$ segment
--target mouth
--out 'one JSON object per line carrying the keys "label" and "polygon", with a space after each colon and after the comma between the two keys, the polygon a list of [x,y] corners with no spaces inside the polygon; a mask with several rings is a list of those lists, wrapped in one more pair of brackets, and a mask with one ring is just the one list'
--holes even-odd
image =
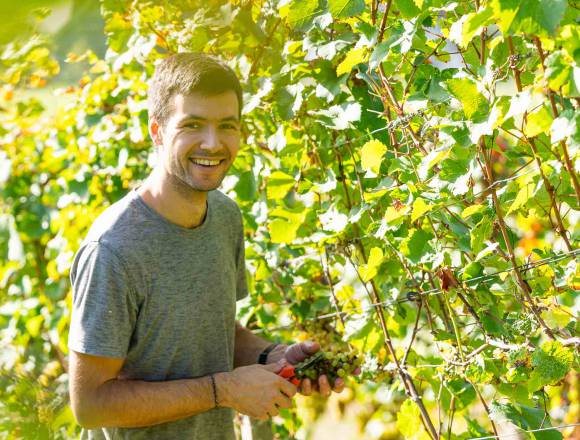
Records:
{"label": "mouth", "polygon": [[224,161],[225,163],[225,159],[202,159],[190,158],[189,161],[196,166],[205,168],[210,169],[219,167]]}

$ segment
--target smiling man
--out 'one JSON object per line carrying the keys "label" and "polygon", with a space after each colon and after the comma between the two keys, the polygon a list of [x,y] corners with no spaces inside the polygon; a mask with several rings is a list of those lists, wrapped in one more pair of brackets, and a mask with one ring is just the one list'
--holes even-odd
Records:
{"label": "smiling man", "polygon": [[[233,71],[215,58],[202,54],[171,55],[158,65],[149,91],[149,131],[158,153],[158,162],[146,180],[96,219],[75,257],[71,272],[73,298],[70,334],[70,394],[73,411],[83,429],[83,438],[106,439],[234,439],[233,410],[261,419],[277,415],[280,408],[290,407],[298,388],[276,374],[285,363],[296,364],[321,348],[313,342],[277,346],[254,335],[235,321],[236,301],[247,295],[242,218],[237,204],[217,190],[239,151],[242,96],[241,87]],[[332,392],[324,376],[315,385],[304,379],[298,389],[307,396],[316,390],[327,396]],[[345,383],[337,379],[334,391],[341,391]]]}

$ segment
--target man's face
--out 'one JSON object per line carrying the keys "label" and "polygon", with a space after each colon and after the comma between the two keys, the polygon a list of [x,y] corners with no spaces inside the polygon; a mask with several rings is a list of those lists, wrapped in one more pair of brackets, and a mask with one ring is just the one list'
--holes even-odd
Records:
{"label": "man's face", "polygon": [[240,122],[237,96],[232,90],[219,95],[205,96],[199,94],[177,95],[173,97],[173,112],[163,128],[154,121],[150,122],[150,130],[156,144],[160,144],[160,158],[165,174],[178,185],[197,191],[209,191],[218,188],[235,158],[240,147]]}

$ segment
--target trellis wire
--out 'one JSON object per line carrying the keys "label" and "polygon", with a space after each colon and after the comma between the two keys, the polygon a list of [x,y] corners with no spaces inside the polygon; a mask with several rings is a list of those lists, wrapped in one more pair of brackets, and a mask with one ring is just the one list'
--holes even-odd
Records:
{"label": "trellis wire", "polygon": [[[524,271],[567,258],[580,253],[580,249],[573,250],[575,251],[560,254],[533,262],[500,271],[490,274],[469,279],[463,283],[468,284],[478,281],[485,282],[493,280],[497,276],[503,273],[511,272],[517,269],[520,269]],[[411,302],[414,300],[407,298],[402,297],[370,305],[364,308],[356,309],[350,309],[340,313],[344,313],[360,311],[367,311],[379,306],[396,304],[397,303]],[[420,296],[432,296],[444,293],[443,289],[432,289],[422,292],[416,292]],[[336,316],[336,312],[320,316],[310,319],[324,319]]]}
{"label": "trellis wire", "polygon": [[473,437],[467,440],[479,440],[498,439],[517,436],[522,433],[530,433],[551,430],[558,430],[570,427],[580,426],[580,423],[573,423],[575,424],[558,425],[560,426],[552,427],[541,428],[530,430],[524,430],[518,427],[519,431],[511,434],[504,434],[500,436],[495,436],[477,437]]}
{"label": "trellis wire", "polygon": [[[517,269],[525,271],[573,256],[580,254],[580,248],[571,252],[559,254],[515,267],[510,268],[490,274],[469,279],[463,283],[468,284],[478,281],[485,282],[493,280],[494,278],[503,273],[511,272]],[[306,319],[306,321],[314,321],[331,318],[341,315],[345,315],[357,313],[366,312],[380,306],[386,306],[408,302],[413,302],[414,300],[407,297],[400,297],[369,305],[370,306],[349,309],[338,312],[329,313]],[[432,289],[422,292],[416,292],[420,296],[432,296],[444,293],[443,289]],[[293,325],[282,326],[269,329],[258,329],[253,332],[257,333],[261,333],[265,331],[275,331],[288,329],[294,327],[294,323]]]}

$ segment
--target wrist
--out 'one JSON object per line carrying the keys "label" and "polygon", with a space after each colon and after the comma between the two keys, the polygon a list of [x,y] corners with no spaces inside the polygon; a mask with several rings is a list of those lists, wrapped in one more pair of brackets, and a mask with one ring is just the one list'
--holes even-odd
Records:
{"label": "wrist", "polygon": [[231,396],[230,377],[230,373],[223,372],[213,374],[214,379],[216,388],[217,398],[218,407],[232,407],[231,404],[232,400]]}

